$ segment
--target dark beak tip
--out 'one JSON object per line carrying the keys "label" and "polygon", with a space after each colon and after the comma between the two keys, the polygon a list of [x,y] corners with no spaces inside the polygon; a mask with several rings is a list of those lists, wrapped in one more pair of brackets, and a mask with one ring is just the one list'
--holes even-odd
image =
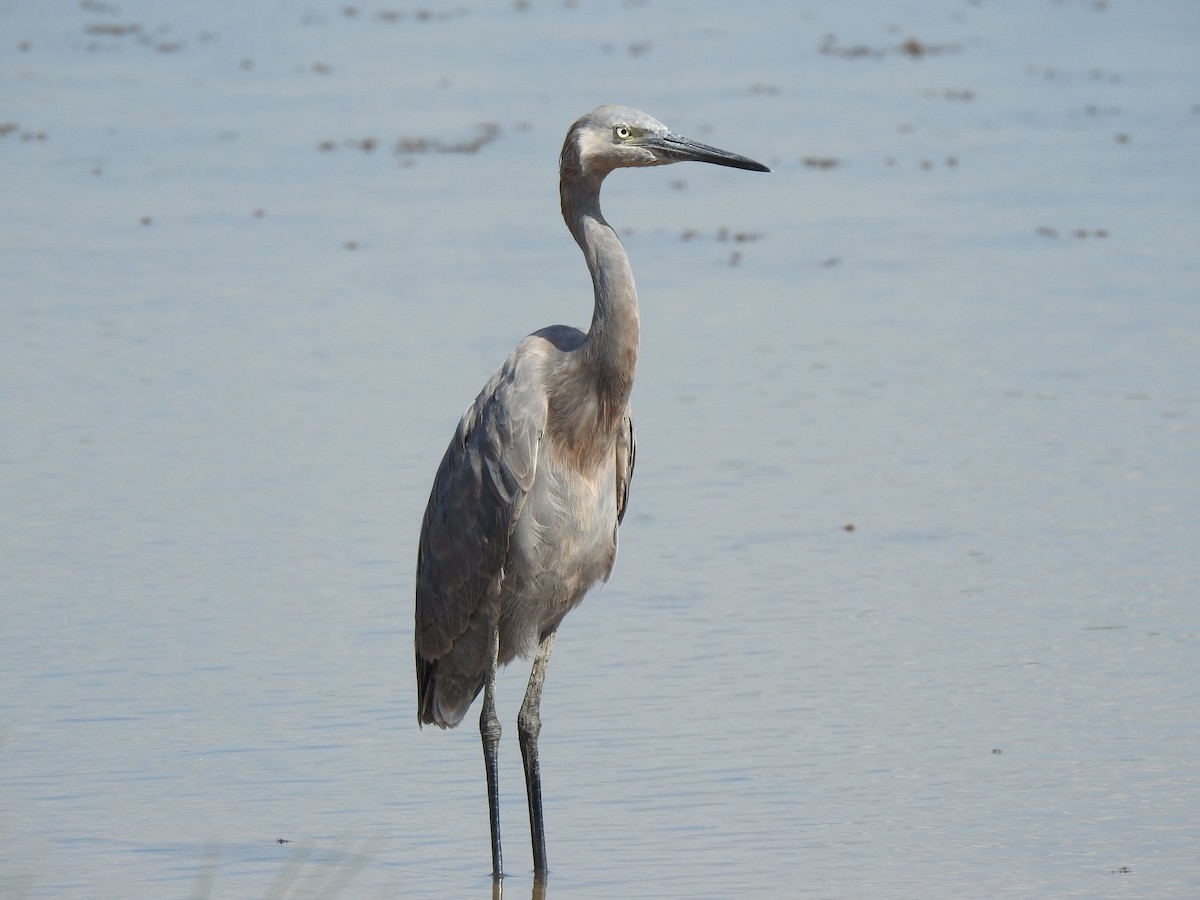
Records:
{"label": "dark beak tip", "polygon": [[741,167],[749,171],[768,173],[772,172],[771,168],[754,160],[747,159],[745,165]]}

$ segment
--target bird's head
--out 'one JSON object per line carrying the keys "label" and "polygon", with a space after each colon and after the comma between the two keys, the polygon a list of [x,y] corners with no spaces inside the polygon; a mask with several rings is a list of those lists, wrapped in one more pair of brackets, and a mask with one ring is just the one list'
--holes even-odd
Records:
{"label": "bird's head", "polygon": [[576,121],[567,134],[561,157],[561,174],[576,173],[586,181],[598,181],[615,168],[655,166],[690,160],[755,171],[770,171],[767,167],[751,159],[697,142],[672,132],[662,123],[643,112],[629,107],[604,104]]}

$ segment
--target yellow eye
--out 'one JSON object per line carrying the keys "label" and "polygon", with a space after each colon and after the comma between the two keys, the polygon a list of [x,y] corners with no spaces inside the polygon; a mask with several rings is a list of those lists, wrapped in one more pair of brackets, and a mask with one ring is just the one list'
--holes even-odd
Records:
{"label": "yellow eye", "polygon": [[614,128],[614,135],[620,140],[625,141],[630,139],[633,135],[632,129],[626,125],[619,125]]}

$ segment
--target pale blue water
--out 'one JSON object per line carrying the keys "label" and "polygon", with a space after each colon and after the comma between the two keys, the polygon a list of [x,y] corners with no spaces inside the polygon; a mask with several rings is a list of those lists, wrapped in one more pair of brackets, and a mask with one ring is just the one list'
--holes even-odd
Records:
{"label": "pale blue water", "polygon": [[[417,730],[411,655],[411,599],[417,531],[433,470],[463,408],[521,335],[550,323],[587,324],[591,288],[556,207],[556,155],[569,122],[601,101],[637,105],[686,134],[768,162],[772,176],[693,166],[614,175],[604,205],[628,245],[642,295],[643,349],[636,392],[639,462],[615,577],[565,622],[550,669],[542,740],[552,897],[1191,897],[1200,893],[1199,611],[1200,177],[1200,6],[1122,2],[914,3],[189,4],[88,2],[0,3],[0,386],[0,895],[42,897],[491,896],[483,775],[476,729]],[[507,894],[529,894],[532,878],[514,719],[527,670],[514,665],[501,679]]]}

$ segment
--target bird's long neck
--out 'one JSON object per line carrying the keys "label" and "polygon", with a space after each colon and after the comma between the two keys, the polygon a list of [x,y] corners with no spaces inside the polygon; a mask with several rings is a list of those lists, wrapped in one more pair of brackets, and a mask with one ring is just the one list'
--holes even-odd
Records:
{"label": "bird's long neck", "polygon": [[599,202],[600,178],[564,167],[560,185],[564,220],[584,254],[594,286],[594,313],[585,343],[579,348],[579,374],[595,389],[599,407],[599,427],[606,430],[615,428],[624,412],[631,393],[638,352],[640,333],[637,295],[628,258],[618,237],[601,213]]}

